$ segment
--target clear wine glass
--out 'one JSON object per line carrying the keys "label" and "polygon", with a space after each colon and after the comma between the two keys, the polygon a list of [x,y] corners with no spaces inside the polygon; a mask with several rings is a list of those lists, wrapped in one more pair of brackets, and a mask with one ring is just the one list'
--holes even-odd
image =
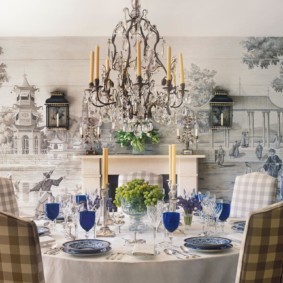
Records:
{"label": "clear wine glass", "polygon": [[163,203],[161,202],[162,203],[158,203],[154,206],[147,206],[147,214],[149,221],[149,222],[153,229],[153,237],[154,243],[153,241],[154,247],[154,254],[157,254],[156,247],[156,236],[158,227],[161,221],[161,216],[163,208]]}
{"label": "clear wine glass", "polygon": [[170,248],[172,251],[173,247],[173,232],[178,228],[180,221],[180,213],[178,212],[174,212],[168,211],[170,212],[163,212],[163,222],[164,226],[169,233],[170,244]]}
{"label": "clear wine glass", "polygon": [[223,234],[224,232],[224,226],[226,222],[227,218],[228,219],[230,215],[230,201],[223,201],[223,206],[222,211],[219,217],[219,221],[221,222],[221,228]]}
{"label": "clear wine glass", "polygon": [[84,211],[80,211],[80,217],[79,219],[81,227],[86,231],[85,238],[88,239],[89,235],[89,231],[94,227],[95,221],[95,211],[91,211],[85,210]]}
{"label": "clear wine glass", "polygon": [[56,218],[58,217],[60,209],[60,203],[46,203],[45,206],[45,213],[49,220],[51,220],[50,226],[51,230],[55,231],[56,227]]}

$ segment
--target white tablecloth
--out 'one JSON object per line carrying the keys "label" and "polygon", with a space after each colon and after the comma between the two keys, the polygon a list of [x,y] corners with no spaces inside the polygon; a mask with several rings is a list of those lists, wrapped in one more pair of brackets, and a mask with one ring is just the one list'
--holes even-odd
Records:
{"label": "white tablecloth", "polygon": [[[178,259],[173,255],[167,255],[161,250],[160,254],[153,256],[134,256],[131,254],[132,246],[124,246],[124,238],[128,239],[133,238],[133,232],[129,232],[126,226],[121,229],[122,233],[113,238],[100,238],[111,242],[112,251],[122,251],[127,253],[119,260],[107,260],[106,256],[92,257],[75,257],[61,252],[56,255],[47,255],[43,254],[43,260],[46,283],[149,283],[222,283],[234,283],[235,279],[239,250],[238,246],[224,252],[210,253],[198,253],[201,257],[186,259]],[[183,241],[187,236],[177,231],[174,237],[174,245],[179,246],[183,244]],[[152,243],[152,231],[148,231],[137,235],[137,238],[143,238]],[[200,226],[195,222],[193,222],[189,236],[194,236],[198,234]],[[60,225],[57,228],[57,235],[54,235],[59,244],[66,241],[60,231]],[[164,232],[158,232],[157,242],[164,240]],[[116,227],[111,227],[113,231]]]}

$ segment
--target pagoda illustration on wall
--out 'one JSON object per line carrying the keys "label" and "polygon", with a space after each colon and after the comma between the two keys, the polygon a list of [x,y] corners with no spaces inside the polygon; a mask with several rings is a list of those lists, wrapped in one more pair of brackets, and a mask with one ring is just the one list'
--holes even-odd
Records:
{"label": "pagoda illustration on wall", "polygon": [[18,154],[39,154],[43,153],[42,150],[43,135],[42,135],[41,131],[44,127],[38,127],[38,123],[40,119],[40,115],[38,111],[43,106],[36,106],[35,99],[35,93],[40,90],[32,84],[31,86],[27,80],[27,76],[28,75],[24,74],[23,82],[21,86],[15,85],[13,91],[16,95],[17,102],[14,106],[16,110],[15,115],[15,125],[16,131],[14,135],[14,152]]}

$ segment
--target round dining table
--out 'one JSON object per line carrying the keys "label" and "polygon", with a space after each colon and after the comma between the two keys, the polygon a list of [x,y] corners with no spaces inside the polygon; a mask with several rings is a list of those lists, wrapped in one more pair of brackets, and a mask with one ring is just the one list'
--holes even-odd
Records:
{"label": "round dining table", "polygon": [[[128,225],[124,225],[120,228],[113,226],[109,226],[111,230],[116,233],[115,237],[101,237],[96,239],[110,242],[111,249],[108,253],[94,256],[71,255],[61,250],[57,253],[49,253],[50,249],[61,246],[64,242],[71,241],[66,238],[61,224],[57,224],[56,231],[52,232],[51,236],[55,241],[48,246],[42,246],[42,252],[43,264],[46,283],[174,283],[230,283],[235,282],[238,258],[240,246],[239,241],[234,240],[231,242],[233,247],[226,250],[203,251],[190,249],[191,254],[184,256],[180,254],[168,254],[164,252],[164,247],[168,244],[166,234],[161,226],[158,232],[156,240],[158,253],[155,255],[145,253],[139,254],[134,254],[134,248],[142,246],[130,242],[135,238],[142,239],[146,241],[143,247],[147,248],[152,246],[153,242],[153,231],[149,224],[144,232],[135,234],[134,232],[130,231]],[[182,226],[174,232],[173,243],[174,247],[180,251],[180,246],[183,246],[186,238],[199,236],[202,232],[202,226],[198,217],[194,217],[191,227],[185,232]],[[240,233],[231,230],[229,224],[225,223],[225,233],[220,232],[220,237],[239,239]],[[79,227],[79,239],[83,239],[85,234],[81,227]],[[93,230],[89,238],[94,238]],[[100,229],[99,226],[95,229]]]}

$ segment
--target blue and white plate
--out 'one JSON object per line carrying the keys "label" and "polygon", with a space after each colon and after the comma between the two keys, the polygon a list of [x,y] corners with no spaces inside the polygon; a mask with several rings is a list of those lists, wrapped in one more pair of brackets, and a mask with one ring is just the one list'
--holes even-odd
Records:
{"label": "blue and white plate", "polygon": [[230,244],[231,242],[231,240],[227,238],[219,237],[212,237],[206,236],[208,237],[193,237],[187,238],[183,241],[185,241],[185,244],[189,245],[191,248],[202,249],[213,249],[223,247]]}
{"label": "blue and white plate", "polygon": [[37,226],[37,231],[39,236],[43,235],[50,232],[48,227],[42,226]]}
{"label": "blue and white plate", "polygon": [[107,252],[110,247],[110,242],[102,240],[92,239],[84,239],[80,240],[76,240],[67,242],[62,245],[64,249],[68,251],[69,253],[96,254],[103,253]]}
{"label": "blue and white plate", "polygon": [[231,244],[227,244],[222,246],[214,247],[197,247],[193,245],[191,245],[187,243],[184,244],[184,245],[189,248],[200,252],[210,252],[208,253],[214,252],[218,252],[225,251],[232,248],[234,246]]}
{"label": "blue and white plate", "polygon": [[235,222],[231,228],[232,228],[232,230],[239,232],[243,232],[245,228],[245,223],[247,222],[243,221],[240,221],[242,222]]}
{"label": "blue and white plate", "polygon": [[61,250],[64,252],[70,255],[75,256],[81,257],[82,256],[98,256],[103,255],[107,253],[111,250],[111,248],[110,246],[103,249],[96,251],[98,250],[85,250],[79,251],[71,249],[65,248],[65,247]]}

